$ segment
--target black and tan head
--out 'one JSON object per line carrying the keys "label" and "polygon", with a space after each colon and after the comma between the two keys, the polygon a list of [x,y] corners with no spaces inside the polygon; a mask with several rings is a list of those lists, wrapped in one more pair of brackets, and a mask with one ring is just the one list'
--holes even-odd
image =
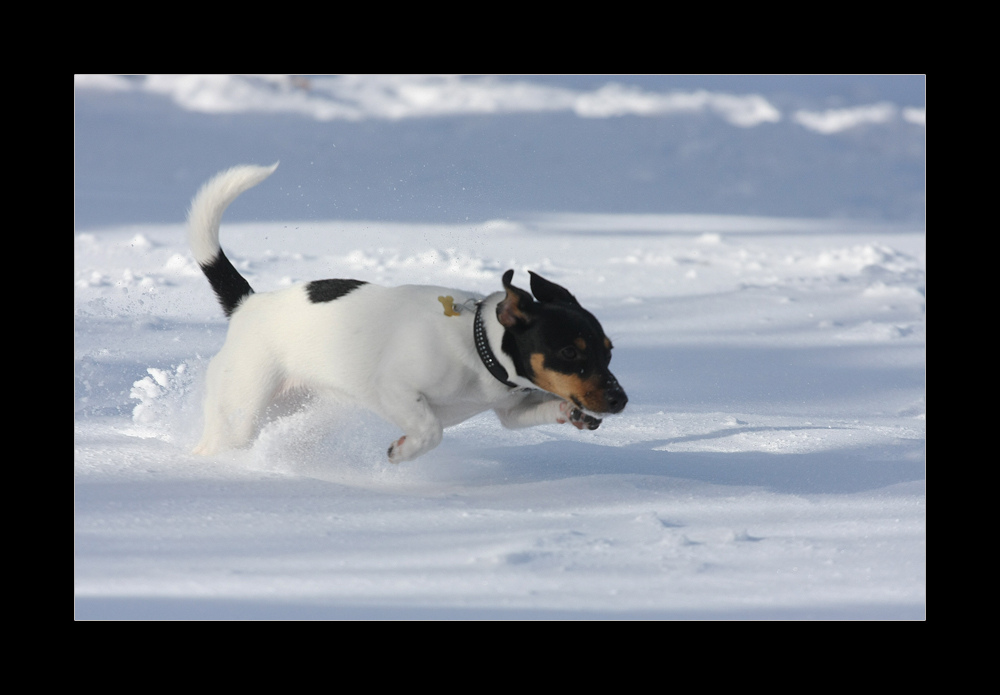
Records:
{"label": "black and tan head", "polygon": [[617,413],[623,410],[628,400],[624,391],[608,368],[613,347],[596,318],[582,307],[573,295],[564,288],[529,271],[531,293],[512,285],[513,270],[508,270],[502,278],[506,295],[496,307],[497,318],[506,329],[501,348],[514,362],[518,375],[528,379],[537,386],[576,404],[580,408],[596,413]]}

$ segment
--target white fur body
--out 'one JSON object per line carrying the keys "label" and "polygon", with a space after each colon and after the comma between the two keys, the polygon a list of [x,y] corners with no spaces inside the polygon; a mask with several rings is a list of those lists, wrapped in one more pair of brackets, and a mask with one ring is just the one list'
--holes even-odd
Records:
{"label": "white fur body", "polygon": [[[496,307],[506,294],[500,291],[482,301],[485,330],[495,356],[519,389],[504,385],[486,369],[476,349],[473,334],[474,308],[465,308],[456,316],[447,316],[439,297],[451,296],[456,306],[482,297],[457,289],[427,286],[382,287],[366,283],[331,301],[311,302],[306,285],[246,296],[233,311],[225,344],[208,366],[203,436],[193,453],[208,455],[249,444],[274,398],[291,387],[344,396],[398,426],[405,434],[389,448],[390,461],[399,462],[415,458],[440,444],[443,428],[459,423],[485,410],[494,409],[504,426],[512,428],[566,422],[572,405],[517,375],[512,360],[500,350],[504,329],[496,317]],[[208,181],[194,198],[189,216],[189,233],[195,257],[203,268],[220,254],[219,225],[224,209],[243,191],[259,183],[274,171],[274,167],[235,167]]]}
{"label": "white fur body", "polygon": [[505,426],[513,428],[567,421],[566,402],[533,386],[529,381],[516,376],[512,361],[498,349],[504,329],[495,318],[495,306],[505,295],[501,291],[484,300],[487,333],[497,359],[507,370],[511,381],[526,388],[511,389],[495,379],[483,365],[473,342],[474,309],[466,309],[457,316],[446,316],[439,296],[452,296],[456,304],[481,297],[456,289],[428,286],[384,287],[366,284],[333,301],[311,303],[305,285],[249,296],[233,314],[225,344],[208,366],[204,435],[195,452],[208,455],[249,444],[266,409],[280,392],[293,386],[346,397],[397,425],[405,434],[389,456],[394,462],[413,459],[440,444],[443,429],[493,408]]}

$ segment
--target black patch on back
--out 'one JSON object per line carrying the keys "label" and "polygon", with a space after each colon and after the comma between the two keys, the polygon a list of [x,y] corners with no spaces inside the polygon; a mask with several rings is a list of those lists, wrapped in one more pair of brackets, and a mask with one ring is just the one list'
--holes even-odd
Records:
{"label": "black patch on back", "polygon": [[364,281],[349,279],[329,279],[313,281],[306,286],[309,298],[312,303],[330,302],[346,295],[359,287],[368,283]]}
{"label": "black patch on back", "polygon": [[220,302],[227,318],[231,315],[240,302],[247,296],[254,293],[248,282],[237,271],[221,249],[211,264],[200,266],[209,281],[212,288]]}

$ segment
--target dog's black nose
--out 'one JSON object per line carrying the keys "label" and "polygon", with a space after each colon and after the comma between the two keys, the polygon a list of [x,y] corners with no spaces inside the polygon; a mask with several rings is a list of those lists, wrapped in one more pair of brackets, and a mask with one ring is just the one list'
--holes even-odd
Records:
{"label": "dog's black nose", "polygon": [[605,393],[605,397],[609,412],[614,413],[619,413],[624,409],[628,401],[628,397],[620,386],[615,385],[614,387],[608,389]]}

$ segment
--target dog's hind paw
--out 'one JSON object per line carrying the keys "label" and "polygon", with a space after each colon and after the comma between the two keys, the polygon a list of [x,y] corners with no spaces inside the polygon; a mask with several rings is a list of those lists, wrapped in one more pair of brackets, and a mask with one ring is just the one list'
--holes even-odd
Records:
{"label": "dog's hind paw", "polygon": [[214,454],[215,452],[212,447],[204,443],[201,443],[189,452],[193,455],[202,456],[209,456]]}

